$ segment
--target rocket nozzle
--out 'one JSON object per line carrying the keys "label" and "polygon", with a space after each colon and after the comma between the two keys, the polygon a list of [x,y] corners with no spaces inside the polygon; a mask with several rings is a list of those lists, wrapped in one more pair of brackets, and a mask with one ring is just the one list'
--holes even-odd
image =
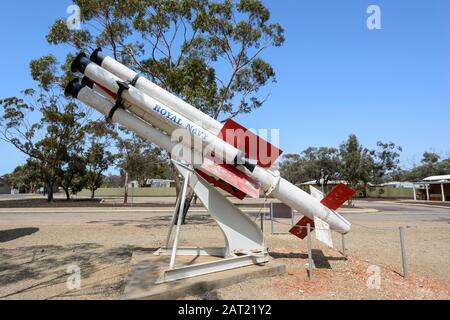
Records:
{"label": "rocket nozzle", "polygon": [[80,79],[75,79],[68,84],[65,89],[65,95],[66,97],[70,97],[77,98],[79,93],[86,85],[81,82]]}
{"label": "rocket nozzle", "polygon": [[106,57],[107,56],[103,53],[101,48],[99,48],[94,51],[93,52],[90,57],[90,61],[91,61],[100,66],[102,65],[103,61]]}
{"label": "rocket nozzle", "polygon": [[81,52],[74,60],[72,63],[71,67],[71,71],[74,73],[79,72],[84,74],[86,68],[91,62],[87,57],[87,55],[83,52]]}
{"label": "rocket nozzle", "polygon": [[81,81],[82,84],[92,89],[93,89],[94,85],[94,82],[92,80],[85,76]]}

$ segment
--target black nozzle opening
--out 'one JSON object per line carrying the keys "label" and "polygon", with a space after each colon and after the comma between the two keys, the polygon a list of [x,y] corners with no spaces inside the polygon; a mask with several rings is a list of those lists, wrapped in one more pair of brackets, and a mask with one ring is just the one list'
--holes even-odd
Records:
{"label": "black nozzle opening", "polygon": [[100,66],[102,66],[102,64],[104,60],[106,57],[105,53],[104,55],[101,48],[97,48],[92,54],[91,53],[90,60]]}
{"label": "black nozzle opening", "polygon": [[250,172],[254,172],[256,168],[257,164],[258,166],[258,161],[253,160],[249,159],[245,159],[245,163],[243,164],[245,168],[247,168]]}
{"label": "black nozzle opening", "polygon": [[94,85],[94,82],[92,80],[85,76],[81,81],[82,84],[92,89],[93,89]]}
{"label": "black nozzle opening", "polygon": [[65,95],[66,97],[70,97],[77,98],[79,93],[86,85],[81,82],[80,79],[75,79],[68,84],[65,89]]}
{"label": "black nozzle opening", "polygon": [[71,66],[71,71],[74,73],[79,72],[84,74],[86,68],[91,62],[87,57],[87,55],[83,52],[82,52],[75,58]]}
{"label": "black nozzle opening", "polygon": [[251,172],[254,172],[255,169],[258,164],[258,161],[246,158],[245,157],[243,158],[238,155],[235,159],[234,161],[236,166],[241,165],[247,169]]}

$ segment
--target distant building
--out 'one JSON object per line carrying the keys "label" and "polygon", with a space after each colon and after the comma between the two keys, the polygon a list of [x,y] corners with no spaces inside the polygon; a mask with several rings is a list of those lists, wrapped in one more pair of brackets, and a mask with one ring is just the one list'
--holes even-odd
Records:
{"label": "distant building", "polygon": [[4,179],[0,178],[0,194],[11,194],[11,187]]}
{"label": "distant building", "polygon": [[[366,196],[369,198],[374,198],[397,199],[410,199],[413,197],[414,183],[410,182],[399,182],[393,181],[395,182],[391,182],[380,184],[376,184],[368,183],[368,187],[366,190]],[[418,194],[418,198],[423,198],[422,194]],[[416,185],[416,188],[421,186]]]}
{"label": "distant building", "polygon": [[[306,182],[299,184],[297,184],[297,186],[306,192],[310,193],[310,186],[314,187],[319,190],[322,190],[322,183],[324,182],[322,178],[319,182],[319,184],[316,183],[319,181],[314,180]],[[329,192],[338,185],[342,183],[348,185],[347,181],[329,180],[326,186],[324,186],[324,190],[325,194]]]}
{"label": "distant building", "polygon": [[[316,186],[320,187],[324,181],[322,180],[324,179],[320,179],[319,184],[316,183],[319,181],[314,180],[306,182],[299,184],[299,186]],[[347,182],[342,180],[343,181],[331,180],[327,182],[327,186],[333,186],[333,187],[338,185],[342,183],[343,184],[347,184]]]}
{"label": "distant building", "polygon": [[170,188],[175,187],[175,181],[171,180],[157,179],[148,179],[146,182],[146,186],[152,188]]}
{"label": "distant building", "polygon": [[131,181],[130,183],[129,181],[128,188],[133,189],[131,188],[136,189],[140,188],[140,185],[138,181]]}
{"label": "distant building", "polygon": [[414,183],[412,182],[389,182],[387,183],[386,183],[378,185],[373,185],[369,183],[369,186],[372,187],[390,188],[401,189],[413,189],[414,187]]}
{"label": "distant building", "polygon": [[414,200],[418,200],[420,194],[424,194],[424,198],[428,201],[444,201],[442,202],[450,201],[450,175],[442,175],[440,176],[432,176],[424,179],[422,182],[414,184]]}

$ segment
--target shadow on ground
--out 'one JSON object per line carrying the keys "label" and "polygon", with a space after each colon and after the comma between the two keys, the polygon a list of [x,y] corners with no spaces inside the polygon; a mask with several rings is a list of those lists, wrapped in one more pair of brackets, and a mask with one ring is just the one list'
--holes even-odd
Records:
{"label": "shadow on ground", "polygon": [[[87,224],[108,224],[115,227],[121,227],[129,225],[134,225],[140,228],[144,229],[148,229],[164,227],[169,227],[172,220],[172,216],[161,216],[157,217],[151,217],[142,219],[130,220],[117,220],[95,221],[91,221]],[[186,221],[186,225],[216,226],[215,220],[208,215],[193,215],[187,217]]]}
{"label": "shadow on ground", "polygon": [[[30,294],[34,291],[39,291],[43,289],[65,284],[69,276],[67,268],[74,265],[80,268],[82,280],[87,279],[93,274],[118,265],[128,264],[134,251],[154,252],[157,248],[143,248],[131,246],[126,246],[109,249],[97,244],[88,243],[65,246],[38,246],[24,247],[10,250],[6,249],[0,249],[0,299],[20,297],[23,293]],[[107,298],[111,290],[122,290],[124,278],[116,282],[104,284],[104,280],[91,284],[87,288],[83,286],[79,292],[68,292],[60,293],[52,297],[44,297],[45,299],[74,298],[78,295],[83,296],[102,296]]]}
{"label": "shadow on ground", "polygon": [[[330,262],[335,261],[347,261],[347,258],[343,257],[336,257],[326,256],[322,250],[314,249],[316,250],[312,250],[312,255],[315,267],[315,268],[320,269],[327,269],[331,270],[332,268]],[[273,258],[278,259],[299,259],[308,260],[308,254],[304,253],[305,254],[299,253],[283,253],[271,252],[270,254]]]}
{"label": "shadow on ground", "polygon": [[0,243],[4,243],[16,240],[17,239],[31,235],[38,232],[40,228],[21,228],[17,229],[5,230],[0,230]]}

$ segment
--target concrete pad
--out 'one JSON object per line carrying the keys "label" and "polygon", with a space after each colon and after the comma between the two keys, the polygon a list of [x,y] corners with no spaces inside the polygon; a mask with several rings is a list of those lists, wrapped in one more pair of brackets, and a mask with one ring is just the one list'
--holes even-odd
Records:
{"label": "concrete pad", "polygon": [[[207,292],[233,285],[247,280],[282,275],[286,272],[286,266],[272,259],[270,262],[263,265],[255,265],[197,277],[156,285],[156,282],[169,265],[170,257],[166,256],[156,256],[152,254],[139,252],[135,252],[132,258],[128,276],[125,283],[124,300],[174,300],[189,296],[201,295]],[[177,257],[177,267],[214,261],[221,258],[209,257]]]}

